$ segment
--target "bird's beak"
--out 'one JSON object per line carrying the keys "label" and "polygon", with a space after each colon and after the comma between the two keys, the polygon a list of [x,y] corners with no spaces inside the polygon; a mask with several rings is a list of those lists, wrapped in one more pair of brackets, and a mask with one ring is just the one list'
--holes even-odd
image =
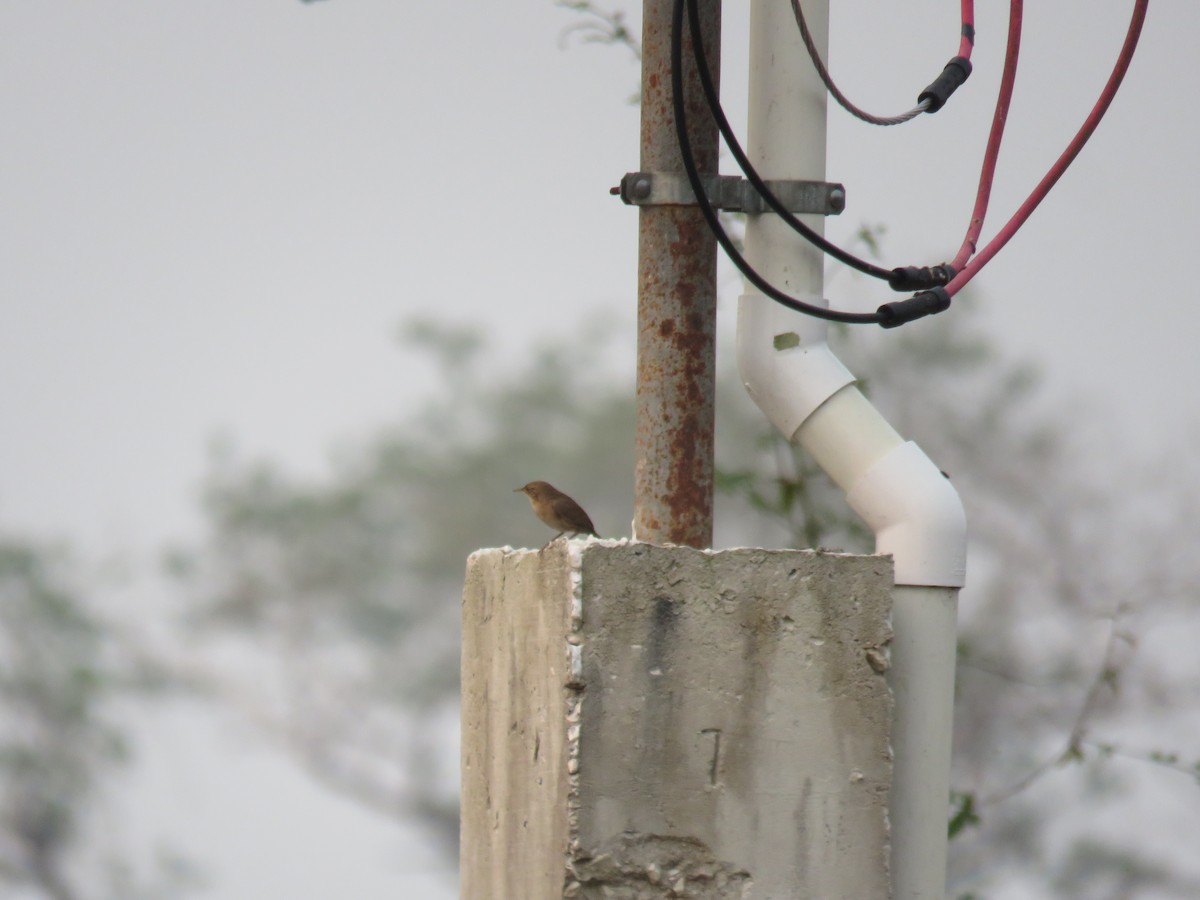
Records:
{"label": "bird's beak", "polygon": [[518,489],[514,489],[513,492],[519,492],[517,493],[524,492],[524,488],[516,488]]}

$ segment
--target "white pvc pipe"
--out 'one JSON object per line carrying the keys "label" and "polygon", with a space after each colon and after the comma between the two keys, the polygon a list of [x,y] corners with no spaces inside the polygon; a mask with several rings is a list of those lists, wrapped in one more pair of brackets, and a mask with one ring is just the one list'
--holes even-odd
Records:
{"label": "white pvc pipe", "polygon": [[892,897],[896,900],[944,900],[947,857],[952,724],[956,651],[957,589],[897,585],[893,592],[893,640],[888,677],[896,702],[892,739],[894,766],[890,804]]}
{"label": "white pvc pipe", "polygon": [[[846,493],[849,504],[876,533],[876,551],[893,555],[897,586],[894,593],[892,663],[888,678],[895,695],[893,790],[891,800],[893,897],[909,900],[941,900],[944,894],[954,673],[956,599],[965,577],[966,520],[956,490],[916,445],[903,440],[854,385],[854,378],[827,346],[825,322],[794,312],[750,291],[740,298],[737,343],[739,371],[747,390],[775,427],[805,448]],[[825,179],[825,91],[808,60],[788,4],[777,0],[751,0],[748,155],[764,178]],[[788,292],[814,303],[823,303],[823,254],[794,235],[776,215],[748,215],[745,240],[746,257],[764,277]],[[818,46],[825,52],[828,26],[828,0],[806,0],[805,15]],[[805,222],[820,232],[823,219],[808,215]]]}

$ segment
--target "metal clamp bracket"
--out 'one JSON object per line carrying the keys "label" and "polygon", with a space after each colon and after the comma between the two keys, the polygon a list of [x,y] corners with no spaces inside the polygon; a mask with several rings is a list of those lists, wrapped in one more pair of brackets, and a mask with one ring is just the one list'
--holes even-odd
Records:
{"label": "metal clamp bracket", "polygon": [[[695,196],[686,175],[669,173],[635,172],[624,175],[619,186],[611,189],[609,193],[619,196],[625,204],[639,206],[661,206],[696,205]],[[766,184],[790,212],[829,215],[838,215],[845,209],[846,197],[844,185],[836,183],[796,180],[766,180]],[[771,211],[751,183],[739,176],[702,175],[706,196],[715,208],[728,211],[757,214]]]}

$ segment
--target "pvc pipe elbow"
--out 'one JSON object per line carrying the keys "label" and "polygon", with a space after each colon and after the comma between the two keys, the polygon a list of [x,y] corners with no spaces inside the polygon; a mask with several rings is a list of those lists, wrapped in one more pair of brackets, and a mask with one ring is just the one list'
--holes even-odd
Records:
{"label": "pvc pipe elbow", "polygon": [[966,556],[966,519],[961,499],[949,480],[914,442],[910,441],[895,447],[861,475],[847,494],[848,504],[876,534],[876,553],[893,555],[896,585],[958,588],[965,584]]}
{"label": "pvc pipe elbow", "polygon": [[897,585],[959,587],[965,583],[966,531],[965,514],[956,489],[916,444],[903,441],[855,387],[844,390],[856,380],[825,342],[825,324],[797,316],[760,294],[744,294],[739,301],[737,351],[739,373],[747,392],[771,422],[788,440],[799,440],[846,493],[848,503],[876,535],[876,553],[893,555]]}
{"label": "pvc pipe elbow", "polygon": [[737,331],[737,358],[739,374],[748,393],[774,426],[791,441],[801,425],[826,400],[843,387],[854,382],[855,378],[834,354],[825,341],[826,329],[823,323],[805,319],[758,294],[745,294],[739,300]]}

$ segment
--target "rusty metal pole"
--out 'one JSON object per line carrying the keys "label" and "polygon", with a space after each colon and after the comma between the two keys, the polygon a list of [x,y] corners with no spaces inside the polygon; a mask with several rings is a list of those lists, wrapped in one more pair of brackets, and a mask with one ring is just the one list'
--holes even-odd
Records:
{"label": "rusty metal pole", "polygon": [[[637,540],[708,547],[712,541],[716,288],[716,244],[698,208],[691,206],[642,206],[639,211],[637,403],[634,535]],[[675,131],[671,90],[671,29],[674,0],[645,0],[643,7],[640,171],[684,176]],[[706,107],[693,62],[685,18],[683,83],[691,144],[701,174],[717,173],[718,131]],[[702,40],[714,82],[719,84],[720,0],[699,0]]]}

